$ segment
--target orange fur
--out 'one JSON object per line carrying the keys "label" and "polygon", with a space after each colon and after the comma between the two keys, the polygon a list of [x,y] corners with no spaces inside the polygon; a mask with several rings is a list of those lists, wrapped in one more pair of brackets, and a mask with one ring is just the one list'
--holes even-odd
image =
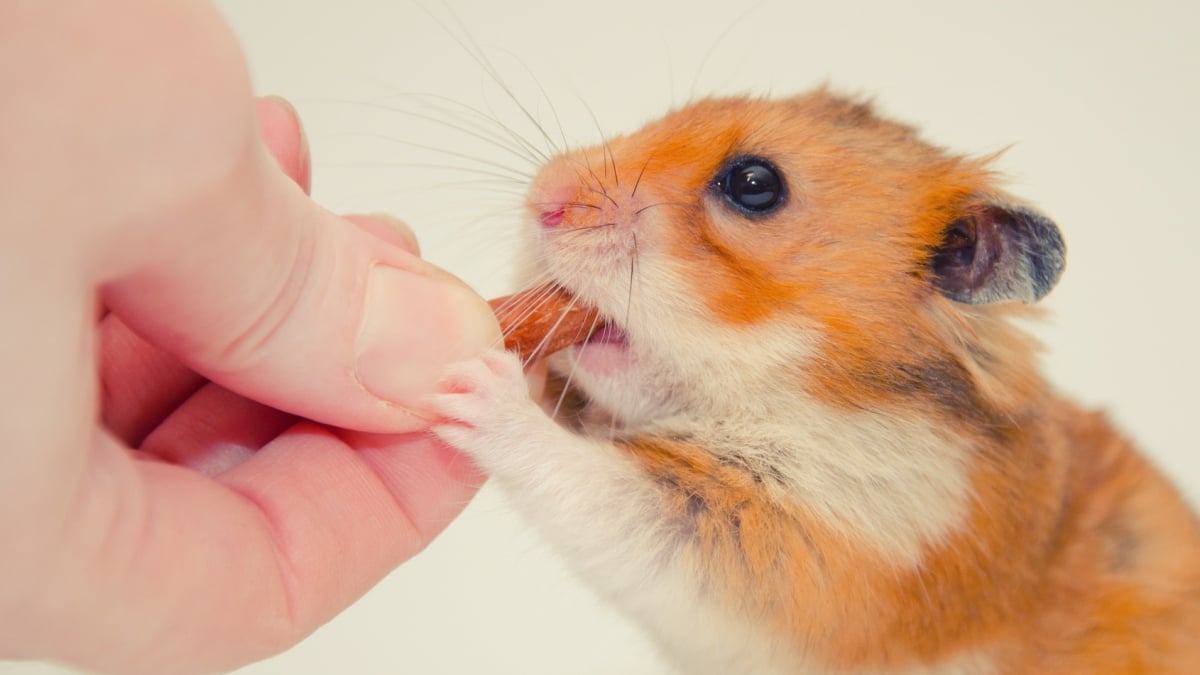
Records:
{"label": "orange fur", "polygon": [[[777,631],[836,669],[887,669],[936,662],[967,648],[994,652],[1005,673],[1192,673],[1200,662],[1200,647],[1193,638],[1200,626],[1200,530],[1173,490],[1097,417],[1064,408],[1067,419],[1033,425],[1024,438],[1005,446],[1003,463],[980,462],[974,471],[975,507],[963,529],[943,544],[930,547],[919,569],[897,574],[892,563],[814,519],[801,505],[772,498],[759,478],[740,468],[722,463],[703,449],[661,439],[640,439],[625,446],[652,478],[670,486],[663,508],[689,542],[689,564],[732,609],[765,618]],[[1070,456],[1066,442],[1090,441],[1098,456]],[[1035,440],[1054,435],[1058,452],[1045,457]],[[1062,423],[1084,437],[1042,429]]]}
{"label": "orange fur", "polygon": [[[783,324],[819,337],[805,363],[779,375],[783,386],[834,410],[874,410],[899,418],[923,418],[966,447],[970,501],[967,518],[942,540],[926,542],[918,565],[910,570],[808,510],[802,496],[787,494],[767,475],[687,441],[643,434],[617,443],[662,489],[662,511],[677,528],[687,562],[710,596],[838,671],[904,669],[971,651],[989,654],[1003,673],[1200,673],[1200,525],[1172,487],[1099,415],[1081,411],[1057,396],[1035,371],[1033,346],[1007,322],[1010,306],[965,307],[932,292],[926,267],[948,224],[971,213],[982,199],[999,194],[985,162],[953,157],[920,141],[911,128],[878,119],[869,107],[820,92],[780,102],[739,99],[700,102],[599,149],[557,160],[538,184],[555,184],[557,201],[597,204],[621,182],[621,206],[572,210],[563,228],[589,228],[619,216],[623,223],[655,217],[671,227],[639,232],[641,245],[659,247],[695,294],[696,310],[716,325],[746,328]],[[724,158],[734,153],[770,155],[788,177],[789,208],[749,224],[734,215],[712,216],[702,196]],[[536,210],[546,198],[536,187],[530,202]]]}

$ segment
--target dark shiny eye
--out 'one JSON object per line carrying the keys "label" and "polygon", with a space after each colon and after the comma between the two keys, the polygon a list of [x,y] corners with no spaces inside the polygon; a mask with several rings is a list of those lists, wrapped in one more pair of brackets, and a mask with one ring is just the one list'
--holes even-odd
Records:
{"label": "dark shiny eye", "polygon": [[774,209],[782,203],[784,190],[783,180],[776,168],[765,160],[752,157],[746,157],[732,161],[718,178],[717,185],[727,200],[736,207],[744,211],[756,214],[766,213]]}

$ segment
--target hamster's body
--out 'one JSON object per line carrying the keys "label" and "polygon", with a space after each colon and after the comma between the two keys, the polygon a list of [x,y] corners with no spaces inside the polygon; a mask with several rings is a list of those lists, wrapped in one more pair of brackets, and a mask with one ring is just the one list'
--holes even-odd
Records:
{"label": "hamster's body", "polygon": [[880,119],[867,107],[820,91],[781,101],[726,99],[699,102],[605,146],[559,157],[541,170],[530,191],[535,274],[554,280],[605,316],[607,328],[553,360],[577,404],[556,423],[528,397],[516,358],[496,352],[455,369],[437,406],[450,423],[438,432],[493,474],[594,588],[644,624],[686,673],[1023,674],[1200,672],[1200,525],[1177,493],[1103,417],[1065,402],[1037,373],[1032,345],[1008,320],[1051,289],[1062,269],[1063,245],[1053,222],[1002,195],[983,162],[954,157],[921,142],[910,128]]}

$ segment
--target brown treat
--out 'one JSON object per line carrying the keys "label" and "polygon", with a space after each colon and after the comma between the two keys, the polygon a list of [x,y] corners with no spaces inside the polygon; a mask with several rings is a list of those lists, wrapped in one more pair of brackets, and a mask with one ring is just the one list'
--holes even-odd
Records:
{"label": "brown treat", "polygon": [[572,296],[555,283],[549,283],[488,301],[500,324],[506,349],[516,352],[525,362],[553,353],[571,345],[583,342],[603,324],[596,309],[582,305]]}

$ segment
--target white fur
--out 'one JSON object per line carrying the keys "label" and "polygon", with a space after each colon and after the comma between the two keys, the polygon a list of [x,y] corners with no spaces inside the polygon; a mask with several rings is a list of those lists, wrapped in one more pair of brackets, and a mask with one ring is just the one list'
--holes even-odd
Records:
{"label": "white fur", "polygon": [[[505,486],[519,508],[548,534],[575,568],[602,594],[649,627],[666,653],[678,663],[682,672],[723,674],[828,673],[791,646],[769,638],[766,630],[748,617],[735,616],[704,597],[690,571],[678,563],[673,546],[677,540],[662,514],[659,486],[648,480],[633,460],[605,440],[576,435],[557,425],[528,397],[520,362],[512,354],[493,352],[454,368],[445,381],[446,392],[435,400],[439,413],[462,424],[444,424],[435,430],[446,441],[467,452]],[[813,447],[812,457],[791,467],[790,477],[802,488],[823,496],[833,517],[855,522],[864,532],[912,563],[911,541],[900,535],[884,536],[879,526],[863,527],[872,522],[903,526],[905,508],[921,510],[917,520],[943,521],[931,514],[947,501],[937,494],[933,506],[915,504],[920,490],[902,490],[900,506],[854,491],[836,496],[847,487],[837,468],[848,460],[835,450],[823,461]],[[978,675],[989,672],[980,656],[910,672],[905,675]],[[849,461],[885,466],[901,445],[882,449],[878,458],[864,455]],[[897,473],[868,486],[886,494],[889,481],[902,486],[913,479]]]}
{"label": "white fur", "polygon": [[[620,324],[629,336],[631,364],[625,371],[598,376],[576,367],[569,356],[559,356],[554,368],[568,375],[601,412],[594,433],[690,435],[714,454],[757,460],[786,478],[788,493],[827,518],[830,524],[858,537],[902,565],[916,565],[923,545],[939,540],[963,522],[967,509],[966,449],[961,441],[923,420],[878,412],[837,410],[805,398],[801,392],[805,369],[820,368],[811,360],[821,336],[815,328],[769,322],[744,329],[714,323],[652,233],[667,224],[645,216],[636,228],[608,230],[568,237],[566,249],[553,240],[543,244],[556,253],[545,260],[554,275],[586,301]],[[632,232],[638,232],[638,264],[629,276]]]}

